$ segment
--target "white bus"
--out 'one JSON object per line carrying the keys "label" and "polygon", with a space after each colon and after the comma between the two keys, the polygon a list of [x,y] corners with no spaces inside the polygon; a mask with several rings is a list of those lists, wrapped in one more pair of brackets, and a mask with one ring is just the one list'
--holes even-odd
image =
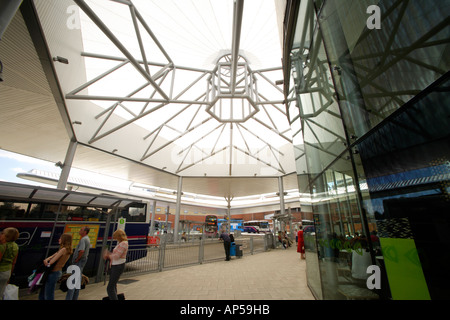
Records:
{"label": "white bus", "polygon": [[269,221],[263,220],[253,220],[249,221],[244,221],[244,227],[249,226],[255,227],[259,232],[269,233],[270,231]]}

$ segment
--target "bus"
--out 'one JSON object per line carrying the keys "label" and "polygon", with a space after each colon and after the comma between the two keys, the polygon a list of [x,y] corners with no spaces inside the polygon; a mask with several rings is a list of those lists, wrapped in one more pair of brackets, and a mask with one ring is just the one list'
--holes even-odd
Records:
{"label": "bus", "polygon": [[217,235],[218,227],[218,220],[217,216],[213,215],[207,215],[205,218],[205,227],[204,232],[205,230],[205,235],[208,236],[213,237]]}
{"label": "bus", "polygon": [[244,221],[244,227],[246,226],[250,226],[254,227],[260,232],[266,233],[270,233],[271,232],[269,224],[269,221],[265,220],[252,220],[250,221]]}
{"label": "bus", "polygon": [[[242,232],[244,229],[243,220],[235,219],[230,219],[230,232],[235,232],[233,231],[239,230]],[[218,219],[218,230],[221,230],[221,228],[223,224],[227,225],[228,221],[227,219]]]}
{"label": "bus", "polygon": [[[128,238],[130,249],[137,249],[146,247],[150,223],[146,203],[139,200],[122,198],[109,195],[101,195],[27,185],[5,182],[0,182],[0,230],[10,227],[18,228],[19,237],[16,241],[19,247],[19,254],[10,282],[22,288],[28,286],[27,277],[42,263],[43,259],[57,251],[59,247],[58,240],[63,233],[70,232],[73,236],[73,248],[79,242],[79,236],[78,232],[82,226],[88,226],[90,230],[89,234],[91,245],[88,260],[83,272],[86,276],[91,277],[95,275],[103,261],[101,251],[107,247],[111,249],[115,244],[112,238],[113,232],[118,228],[124,228]],[[128,256],[127,261],[141,258],[146,254],[145,250],[139,250],[141,256]]]}
{"label": "bus", "polygon": [[303,228],[303,232],[306,233],[311,233],[315,232],[314,222],[313,220],[309,220],[303,219],[301,224]]}

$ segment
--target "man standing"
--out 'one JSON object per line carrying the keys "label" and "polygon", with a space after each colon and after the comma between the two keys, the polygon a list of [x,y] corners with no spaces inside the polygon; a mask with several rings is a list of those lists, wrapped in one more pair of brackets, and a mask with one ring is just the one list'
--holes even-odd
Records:
{"label": "man standing", "polygon": [[[80,240],[73,254],[72,263],[80,268],[80,285],[82,280],[82,275],[83,269],[87,261],[90,248],[90,240],[88,236],[90,229],[88,226],[85,226],[80,229],[79,233],[80,237]],[[69,289],[66,295],[66,300],[77,300],[79,293],[79,289]]]}
{"label": "man standing", "polygon": [[223,240],[226,257],[225,261],[230,261],[230,254],[231,240],[229,234],[227,233],[225,228],[222,228],[221,234],[220,235],[219,240]]}

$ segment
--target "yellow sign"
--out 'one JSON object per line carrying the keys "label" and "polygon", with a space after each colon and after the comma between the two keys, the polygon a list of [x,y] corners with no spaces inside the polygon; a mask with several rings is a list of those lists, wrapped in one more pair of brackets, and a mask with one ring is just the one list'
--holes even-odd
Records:
{"label": "yellow sign", "polygon": [[66,224],[65,226],[64,233],[71,233],[73,237],[72,243],[72,247],[75,248],[78,244],[81,238],[79,234],[80,229],[85,226],[89,227],[90,229],[88,236],[90,240],[91,246],[91,248],[96,248],[96,246],[98,235],[100,225],[91,224],[87,225],[81,224]]}

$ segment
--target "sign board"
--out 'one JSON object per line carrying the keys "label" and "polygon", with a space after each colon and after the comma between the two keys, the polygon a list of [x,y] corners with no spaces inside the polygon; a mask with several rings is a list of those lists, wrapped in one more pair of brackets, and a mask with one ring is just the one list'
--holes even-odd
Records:
{"label": "sign board", "polygon": [[41,234],[41,238],[50,238],[51,236],[51,231],[42,231]]}
{"label": "sign board", "polygon": [[96,248],[96,246],[98,235],[100,225],[92,224],[87,225],[83,224],[66,224],[65,226],[64,233],[71,233],[73,237],[72,243],[72,247],[75,248],[78,244],[81,238],[79,234],[80,229],[84,226],[86,226],[90,228],[88,235],[91,244],[91,248]]}
{"label": "sign board", "polygon": [[118,223],[117,230],[125,230],[126,220],[126,218],[121,217],[118,219]]}

